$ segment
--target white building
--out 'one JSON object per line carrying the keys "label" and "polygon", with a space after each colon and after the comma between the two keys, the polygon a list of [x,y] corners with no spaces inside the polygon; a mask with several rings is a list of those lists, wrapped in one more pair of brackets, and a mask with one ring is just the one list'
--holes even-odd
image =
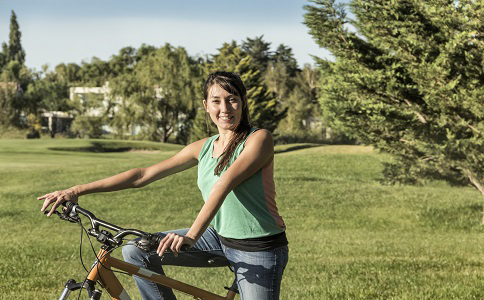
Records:
{"label": "white building", "polygon": [[[105,112],[111,102],[118,104],[122,103],[121,98],[114,98],[111,94],[111,90],[109,87],[109,83],[107,80],[102,87],[70,87],[70,94],[69,99],[73,102],[80,100],[81,104],[86,103],[86,105],[90,101],[94,101],[93,97],[100,97],[102,102],[102,107],[99,106],[88,109],[87,114],[89,116],[102,116]],[[161,100],[162,96],[162,87],[155,87],[154,89],[156,98]],[[133,135],[138,134],[141,128],[137,125],[138,126],[133,126],[132,132],[129,134]],[[113,129],[108,125],[104,125],[102,128],[104,132],[109,133],[113,132]],[[110,116],[111,117],[117,112],[118,108],[117,106],[114,106]],[[96,99],[98,101],[100,100]]]}

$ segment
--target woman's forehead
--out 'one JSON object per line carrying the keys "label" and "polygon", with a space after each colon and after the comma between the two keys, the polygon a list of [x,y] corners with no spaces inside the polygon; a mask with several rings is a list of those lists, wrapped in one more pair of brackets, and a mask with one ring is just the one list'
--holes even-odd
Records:
{"label": "woman's forehead", "polygon": [[209,90],[209,97],[214,97],[218,96],[218,97],[231,95],[236,96],[238,96],[237,95],[228,91],[218,84],[215,84],[211,86]]}

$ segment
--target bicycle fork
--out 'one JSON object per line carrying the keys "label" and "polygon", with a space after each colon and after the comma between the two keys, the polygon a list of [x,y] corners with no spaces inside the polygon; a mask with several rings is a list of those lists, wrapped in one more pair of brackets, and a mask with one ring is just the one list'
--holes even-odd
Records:
{"label": "bicycle fork", "polygon": [[90,280],[86,280],[85,282],[81,282],[77,283],[74,279],[69,279],[66,283],[63,291],[59,298],[59,300],[66,300],[72,291],[75,291],[84,288],[88,291],[88,294],[91,300],[99,300],[102,294],[101,290],[95,289],[95,287],[94,282]]}

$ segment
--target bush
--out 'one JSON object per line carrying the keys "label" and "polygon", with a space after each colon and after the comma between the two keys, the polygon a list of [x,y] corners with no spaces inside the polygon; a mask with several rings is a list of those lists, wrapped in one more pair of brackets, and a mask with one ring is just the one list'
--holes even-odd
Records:
{"label": "bush", "polygon": [[21,129],[11,126],[0,126],[0,139],[24,139],[28,133],[28,129]]}
{"label": "bush", "polygon": [[102,131],[103,119],[104,118],[100,117],[77,116],[74,120],[71,126],[71,131],[74,136],[82,138],[88,137],[89,138],[100,138],[102,135]]}

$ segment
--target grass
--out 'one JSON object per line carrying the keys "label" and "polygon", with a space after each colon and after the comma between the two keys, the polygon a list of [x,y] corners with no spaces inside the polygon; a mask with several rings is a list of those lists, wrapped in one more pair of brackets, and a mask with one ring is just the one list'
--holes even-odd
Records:
{"label": "grass", "polygon": [[[423,187],[401,186],[384,186],[380,184],[382,163],[389,158],[363,146],[321,146],[295,144],[276,147],[275,169],[279,209],[287,224],[290,247],[290,257],[282,285],[282,299],[483,299],[484,291],[481,287],[484,279],[484,238],[480,220],[483,200],[478,192],[470,188],[451,187],[441,182],[432,182]],[[54,218],[46,219],[39,211],[41,203],[34,198],[47,192],[98,179],[135,167],[147,166],[173,155],[181,146],[150,143],[90,140],[41,139],[37,140],[0,140],[0,236],[0,299],[51,299],[58,297],[64,283],[69,277],[80,281],[85,274],[79,261],[79,226]],[[202,204],[196,184],[196,168],[167,178],[141,189],[83,196],[80,203],[101,218],[121,226],[156,231],[190,226]],[[232,283],[229,269],[193,269],[170,267],[166,272],[175,278],[223,295],[223,286]],[[141,299],[130,277],[119,275],[121,281],[133,299]],[[88,266],[93,260],[92,251],[84,238],[83,257]],[[158,150],[154,152],[133,151],[118,152],[126,148]],[[94,153],[88,151],[96,143],[101,144]],[[193,299],[180,294],[178,299]],[[88,152],[67,151],[74,148]],[[102,299],[109,298],[105,292]]]}

